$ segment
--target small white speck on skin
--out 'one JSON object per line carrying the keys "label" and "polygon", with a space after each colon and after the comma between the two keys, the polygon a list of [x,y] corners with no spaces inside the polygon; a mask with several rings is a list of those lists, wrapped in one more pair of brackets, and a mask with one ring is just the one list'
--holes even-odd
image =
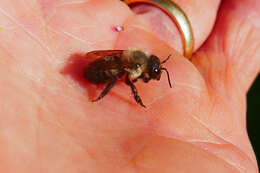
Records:
{"label": "small white speck on skin", "polygon": [[124,30],[124,28],[125,27],[121,26],[118,25],[114,27],[114,29],[116,32],[120,32]]}

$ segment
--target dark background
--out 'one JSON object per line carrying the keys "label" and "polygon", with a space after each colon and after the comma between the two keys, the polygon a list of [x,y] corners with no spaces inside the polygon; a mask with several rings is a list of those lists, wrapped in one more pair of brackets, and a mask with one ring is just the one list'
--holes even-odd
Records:
{"label": "dark background", "polygon": [[247,95],[247,128],[249,137],[258,161],[258,165],[260,166],[260,73],[249,91]]}

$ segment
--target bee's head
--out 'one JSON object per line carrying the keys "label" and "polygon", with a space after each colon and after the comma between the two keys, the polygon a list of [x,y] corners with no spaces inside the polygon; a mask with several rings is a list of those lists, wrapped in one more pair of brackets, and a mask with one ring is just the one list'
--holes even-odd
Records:
{"label": "bee's head", "polygon": [[161,80],[160,79],[162,71],[162,70],[166,71],[168,79],[169,85],[171,87],[172,87],[171,84],[169,74],[166,68],[163,68],[162,65],[163,63],[168,62],[166,61],[170,58],[170,54],[167,59],[166,59],[161,62],[160,63],[160,59],[157,56],[151,55],[149,59],[148,66],[148,74],[151,79]]}

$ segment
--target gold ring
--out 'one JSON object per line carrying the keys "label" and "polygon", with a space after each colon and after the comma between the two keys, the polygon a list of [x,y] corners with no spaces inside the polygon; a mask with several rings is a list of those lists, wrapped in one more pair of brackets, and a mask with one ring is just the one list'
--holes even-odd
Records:
{"label": "gold ring", "polygon": [[190,23],[186,15],[182,9],[176,4],[173,1],[169,0],[120,0],[122,1],[129,5],[136,3],[145,3],[156,6],[165,12],[177,26],[178,29],[182,36],[182,40],[184,45],[184,51],[183,53],[186,58],[190,59],[193,53],[194,41],[191,24]]}

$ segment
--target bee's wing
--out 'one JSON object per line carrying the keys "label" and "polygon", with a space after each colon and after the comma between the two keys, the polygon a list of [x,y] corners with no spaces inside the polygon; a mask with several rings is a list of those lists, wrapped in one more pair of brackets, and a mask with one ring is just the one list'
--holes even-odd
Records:
{"label": "bee's wing", "polygon": [[106,56],[109,56],[114,55],[120,57],[121,57],[123,50],[95,50],[97,51],[92,51],[87,53],[86,56],[88,58],[92,58],[90,59],[94,58],[92,59],[102,58]]}

